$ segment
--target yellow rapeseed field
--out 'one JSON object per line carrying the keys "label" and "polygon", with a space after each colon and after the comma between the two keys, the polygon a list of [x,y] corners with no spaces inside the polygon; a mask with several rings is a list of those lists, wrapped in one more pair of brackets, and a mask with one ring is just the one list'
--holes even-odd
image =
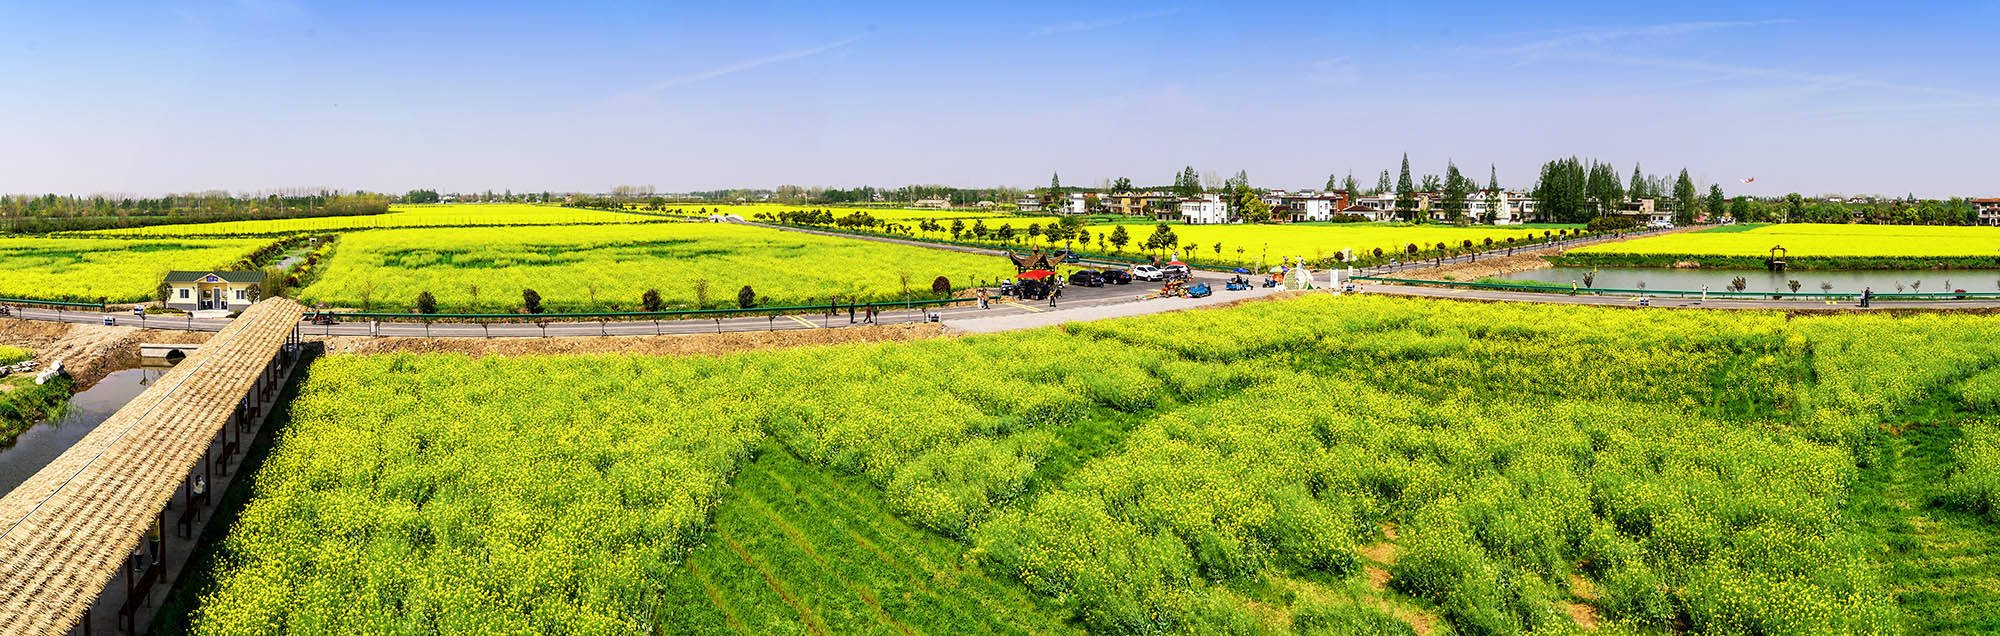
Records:
{"label": "yellow rapeseed field", "polygon": [[1680,233],[1622,242],[1583,247],[1571,251],[1577,254],[1615,254],[1768,257],[1774,246],[1783,246],[1791,257],[2000,257],[2000,227],[1925,226],[1825,224],[1777,224],[1739,231],[1711,231]]}

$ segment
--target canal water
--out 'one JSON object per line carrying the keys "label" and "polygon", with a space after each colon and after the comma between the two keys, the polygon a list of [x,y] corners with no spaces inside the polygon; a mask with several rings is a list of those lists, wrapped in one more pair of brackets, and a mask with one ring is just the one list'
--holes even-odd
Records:
{"label": "canal water", "polygon": [[[2000,292],[2000,270],[1799,270],[1777,273],[1761,270],[1674,269],[1660,268],[1598,268],[1566,266],[1512,273],[1498,277],[1510,280],[1536,281],[1583,286],[1585,274],[1596,271],[1590,287],[1611,289],[1684,290],[1696,291],[1706,284],[1711,291],[1721,291],[1739,276],[1746,280],[1746,292],[1790,292],[1789,280],[1800,281],[1799,292],[1859,293],[1867,287],[1878,293],[1909,292],[1943,292],[1961,289],[1971,292]],[[1832,285],[1830,290],[1822,290],[1823,283]]]}
{"label": "canal water", "polygon": [[88,389],[72,396],[67,407],[58,417],[36,424],[18,436],[12,446],[0,449],[0,493],[8,492],[29,478],[88,434],[164,374],[171,367],[153,366],[113,371]]}

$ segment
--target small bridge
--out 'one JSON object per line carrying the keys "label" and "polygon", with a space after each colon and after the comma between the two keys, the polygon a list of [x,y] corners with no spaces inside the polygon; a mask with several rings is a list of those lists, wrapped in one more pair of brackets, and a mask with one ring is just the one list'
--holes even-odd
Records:
{"label": "small bridge", "polygon": [[193,344],[178,344],[140,343],[140,357],[145,358],[162,358],[166,359],[181,358],[198,350],[203,345]]}
{"label": "small bridge", "polygon": [[[245,419],[254,420],[264,399],[271,397],[301,347],[297,329],[305,308],[290,299],[272,298],[253,305],[85,437],[21,485],[0,498],[0,633],[15,635],[54,635],[68,632],[81,621],[88,622],[90,609],[123,571],[128,597],[160,582],[158,560],[137,581],[127,569],[127,560],[155,524],[169,525],[163,510],[179,490],[207,471],[219,454],[240,452]],[[229,441],[229,428],[238,429],[236,441]]]}

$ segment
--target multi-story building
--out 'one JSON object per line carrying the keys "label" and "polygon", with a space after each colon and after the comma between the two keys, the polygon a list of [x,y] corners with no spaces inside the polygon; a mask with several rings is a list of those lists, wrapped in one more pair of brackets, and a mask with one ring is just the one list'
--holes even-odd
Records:
{"label": "multi-story building", "polygon": [[1087,213],[1087,202],[1086,195],[1082,193],[1071,193],[1059,206],[1052,202],[1050,207],[1046,212],[1065,215],[1081,215]]}
{"label": "multi-story building", "polygon": [[1471,223],[1489,223],[1488,213],[1491,213],[1490,224],[1497,225],[1513,225],[1525,222],[1532,216],[1534,209],[1534,200],[1526,193],[1515,191],[1502,191],[1494,202],[1497,204],[1488,209],[1488,191],[1475,191],[1469,195],[1466,214]]}
{"label": "multi-story building", "polygon": [[1156,202],[1172,199],[1168,195],[1154,192],[1144,193],[1115,193],[1098,195],[1107,211],[1112,213],[1129,216],[1145,216],[1152,215],[1157,207]]}
{"label": "multi-story building", "polygon": [[1342,210],[1342,214],[1364,217],[1368,221],[1377,222],[1391,220],[1392,212],[1381,210],[1359,203],[1348,206]]}
{"label": "multi-story building", "polygon": [[1038,195],[1032,194],[1022,194],[1016,201],[1016,205],[1017,211],[1025,213],[1039,212],[1041,208],[1041,199]]}
{"label": "multi-story building", "polygon": [[1623,204],[1617,214],[1630,217],[1643,226],[1654,227],[1667,227],[1672,225],[1672,219],[1673,211],[1670,206],[1661,206],[1654,198],[1644,198],[1636,200],[1628,201]]}
{"label": "multi-story building", "polygon": [[1974,198],[1967,201],[1975,207],[1979,224],[1990,226],[2000,225],[2000,198]]}
{"label": "multi-story building", "polygon": [[1216,224],[1230,222],[1230,213],[1228,204],[1217,194],[1206,194],[1201,197],[1180,199],[1178,207],[1180,221],[1190,224]]}
{"label": "multi-story building", "polygon": [[1274,218],[1294,222],[1331,220],[1335,214],[1346,209],[1349,202],[1347,193],[1338,191],[1323,193],[1305,192],[1282,196],[1279,205],[1274,208]]}

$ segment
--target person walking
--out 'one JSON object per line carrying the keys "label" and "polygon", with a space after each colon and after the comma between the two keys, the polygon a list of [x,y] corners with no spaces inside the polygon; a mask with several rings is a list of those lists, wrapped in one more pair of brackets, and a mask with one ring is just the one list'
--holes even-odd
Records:
{"label": "person walking", "polygon": [[1860,307],[1864,308],[1868,308],[1872,299],[1872,287],[1864,288],[1864,292],[1860,295]]}
{"label": "person walking", "polygon": [[1053,286],[1049,294],[1049,307],[1053,308],[1057,307],[1057,303],[1062,291],[1062,285],[1058,284]]}
{"label": "person walking", "polygon": [[977,294],[979,310],[985,310],[990,308],[989,299],[986,289],[984,287],[980,287]]}
{"label": "person walking", "polygon": [[1701,290],[1701,294],[1697,304],[1701,304],[1705,302],[1706,296],[1708,292],[1708,285],[1704,284]]}
{"label": "person walking", "polygon": [[162,521],[156,517],[148,529],[146,535],[150,548],[150,558],[149,567],[160,563],[162,559],[162,545],[163,537],[161,525]]}

